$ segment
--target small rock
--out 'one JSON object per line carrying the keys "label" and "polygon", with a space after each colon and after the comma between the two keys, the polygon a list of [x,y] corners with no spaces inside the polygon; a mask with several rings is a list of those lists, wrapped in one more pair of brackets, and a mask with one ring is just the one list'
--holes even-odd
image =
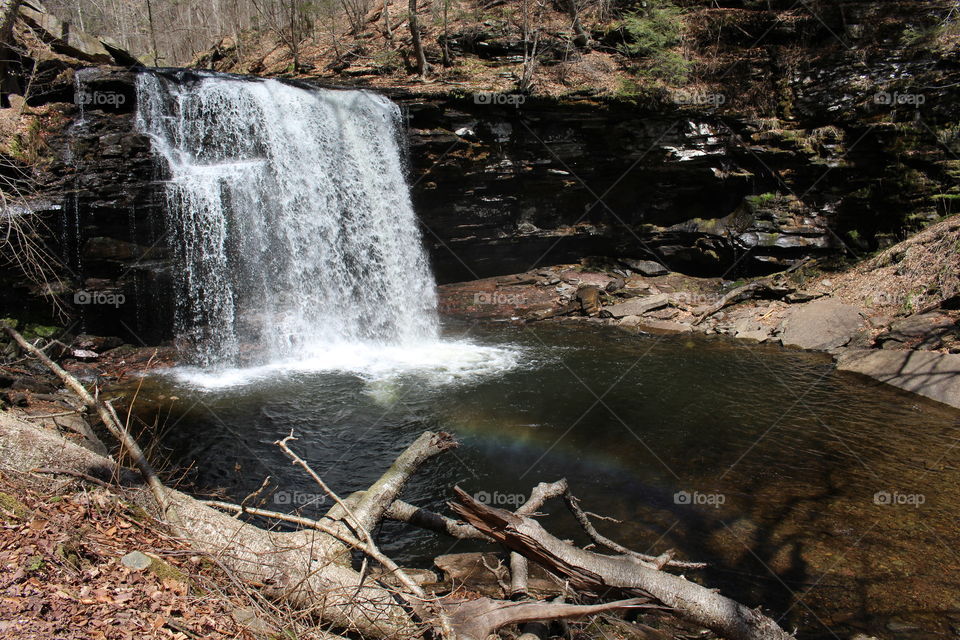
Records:
{"label": "small rock", "polygon": [[28,406],[30,401],[28,393],[20,391],[8,391],[2,394],[3,400],[9,405],[23,407]]}
{"label": "small rock", "polygon": [[887,623],[886,628],[890,631],[896,633],[915,631],[919,630],[918,626],[893,619]]}
{"label": "small rock", "polygon": [[271,636],[277,633],[277,629],[261,618],[257,610],[251,607],[241,607],[232,611],[231,615],[236,622],[255,634],[262,636]]}
{"label": "small rock", "polygon": [[145,570],[149,568],[153,562],[152,558],[138,551],[134,551],[127,554],[121,558],[121,563],[126,567],[137,570]]}
{"label": "small rock", "polygon": [[605,290],[610,293],[623,289],[625,286],[625,280],[619,277],[612,280],[606,285]]}
{"label": "small rock", "polygon": [[789,303],[804,303],[824,296],[826,293],[818,292],[813,292],[805,290],[799,290],[788,294],[784,298],[784,300]]}
{"label": "small rock", "polygon": [[56,392],[56,386],[48,382],[30,377],[20,377],[14,379],[9,386],[13,391],[28,391],[33,393],[50,394]]}
{"label": "small rock", "polygon": [[97,336],[85,334],[81,334],[74,339],[72,346],[75,348],[94,351],[100,353],[123,345],[123,340],[118,337]]}

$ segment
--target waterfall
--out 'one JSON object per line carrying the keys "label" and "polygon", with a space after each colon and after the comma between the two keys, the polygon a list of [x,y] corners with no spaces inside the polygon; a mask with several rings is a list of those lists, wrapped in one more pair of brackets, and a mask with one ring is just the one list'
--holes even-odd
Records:
{"label": "waterfall", "polygon": [[160,72],[139,74],[137,128],[149,137],[170,178],[165,183],[170,241],[177,271],[176,332],[193,345],[197,364],[223,366],[297,358],[328,348],[354,344],[392,347],[435,341],[438,337],[435,290],[404,176],[399,107],[384,97],[368,92],[303,88],[272,80],[254,80],[207,73],[184,74],[174,80]]}

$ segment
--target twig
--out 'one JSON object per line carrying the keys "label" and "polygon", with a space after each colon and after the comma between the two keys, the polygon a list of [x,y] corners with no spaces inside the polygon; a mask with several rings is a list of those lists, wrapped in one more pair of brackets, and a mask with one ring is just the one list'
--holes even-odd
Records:
{"label": "twig", "polygon": [[75,470],[56,468],[33,468],[30,473],[61,475],[65,475],[72,476],[108,489],[113,489],[114,487],[108,483],[87,474]]}
{"label": "twig", "polygon": [[[354,523],[359,539],[347,535],[333,527],[328,527],[318,522],[316,528],[367,554],[395,575],[400,582],[425,606],[433,610],[443,637],[452,640],[457,637],[445,612],[439,607],[430,607],[430,598],[422,588],[416,583],[390,558],[381,552],[366,529],[356,517],[350,508],[322,479],[310,466],[310,465],[291,449],[287,443],[296,440],[292,433],[282,440],[275,442],[288,457],[305,471],[335,502]],[[409,594],[402,594],[412,603]]]}
{"label": "twig", "polygon": [[587,514],[580,508],[578,499],[566,487],[563,496],[564,502],[582,528],[595,543],[616,552],[630,557],[635,560],[658,569],[668,566],[677,568],[698,569],[706,567],[705,563],[679,561],[672,560],[672,556],[667,554],[657,557],[639,553],[621,545],[599,533],[594,527]]}
{"label": "twig", "polygon": [[77,409],[65,412],[53,414],[27,415],[23,415],[22,417],[29,420],[34,419],[49,419],[68,416],[80,413]]}
{"label": "twig", "polygon": [[106,427],[130,455],[143,476],[160,508],[165,520],[169,520],[178,531],[182,528],[179,516],[171,507],[164,487],[138,445],[118,418],[112,406],[95,398],[76,378],[64,370],[39,349],[24,339],[17,331],[10,327],[3,327],[7,334],[11,336],[20,347],[38,359],[59,378],[70,390],[74,392],[87,407],[96,411]]}

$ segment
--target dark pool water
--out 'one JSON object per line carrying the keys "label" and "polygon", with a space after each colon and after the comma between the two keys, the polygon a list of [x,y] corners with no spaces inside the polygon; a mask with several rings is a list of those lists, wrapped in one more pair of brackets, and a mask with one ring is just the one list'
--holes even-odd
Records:
{"label": "dark pool water", "polygon": [[[642,337],[605,329],[553,326],[529,328],[452,326],[447,332],[518,351],[519,366],[496,374],[441,382],[429,374],[411,372],[369,379],[347,373],[277,373],[247,385],[203,391],[164,376],[147,381],[139,406],[143,418],[158,412],[165,444],[177,466],[196,463],[187,477],[197,487],[239,499],[258,488],[268,474],[277,489],[264,508],[291,510],[318,492],[272,443],[294,430],[297,449],[341,495],[367,487],[416,436],[426,429],[452,431],[462,446],[428,463],[404,492],[406,501],[443,511],[454,484],[508,508],[536,483],[566,477],[587,509],[619,519],[623,523],[597,522],[603,533],[638,550],[653,553],[675,548],[681,557],[711,562],[713,568],[691,575],[751,605],[762,604],[788,628],[799,627],[805,637],[846,637],[858,630],[886,638],[953,637],[960,620],[960,498],[958,494],[960,412],[835,370],[827,356],[702,337]],[[422,563],[439,554],[478,548],[389,523],[377,533],[384,549],[406,564]],[[558,503],[543,523],[562,536],[584,539]],[[320,513],[324,507],[306,504],[305,513]]]}

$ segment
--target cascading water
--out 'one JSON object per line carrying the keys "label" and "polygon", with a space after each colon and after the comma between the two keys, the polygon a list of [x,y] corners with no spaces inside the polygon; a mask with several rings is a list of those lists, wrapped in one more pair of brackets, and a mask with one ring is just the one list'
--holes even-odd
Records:
{"label": "cascading water", "polygon": [[148,136],[170,172],[166,188],[173,246],[181,273],[176,315],[176,330],[193,342],[200,365],[227,365],[298,358],[339,345],[408,345],[438,340],[436,294],[403,174],[398,107],[386,98],[368,92],[306,89],[271,80],[253,80],[210,74],[193,74],[174,80],[161,74],[143,73],[138,76],[138,128]]}

